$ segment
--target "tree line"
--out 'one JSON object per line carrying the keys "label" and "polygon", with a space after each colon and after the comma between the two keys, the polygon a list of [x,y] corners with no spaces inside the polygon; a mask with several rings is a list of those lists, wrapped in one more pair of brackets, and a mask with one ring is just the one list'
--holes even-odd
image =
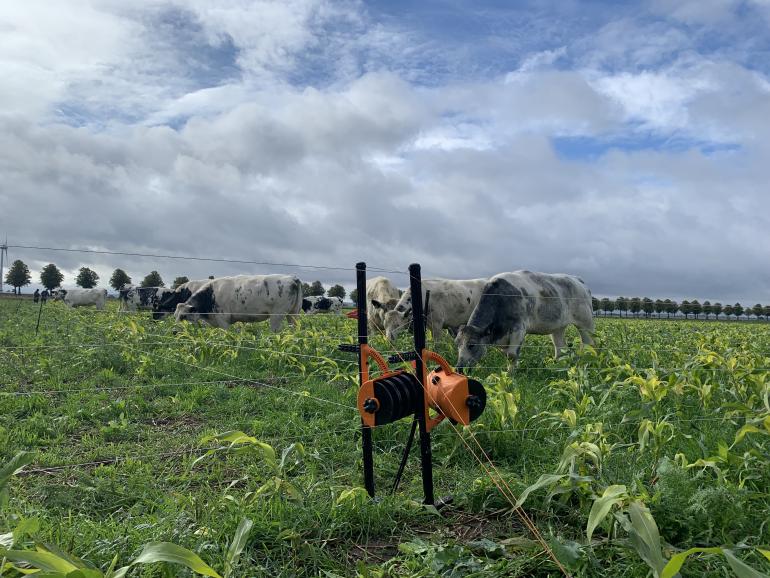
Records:
{"label": "tree line", "polygon": [[739,318],[744,315],[753,315],[759,318],[770,319],[770,305],[756,304],[752,307],[744,307],[739,303],[722,305],[718,302],[712,303],[708,300],[701,303],[696,299],[691,301],[684,300],[680,303],[670,299],[663,300],[659,299],[653,300],[649,298],[628,298],[620,296],[616,299],[604,298],[600,299],[592,298],[593,311],[598,315],[613,315],[617,312],[618,316],[651,317],[655,314],[659,319],[664,315],[668,318],[681,314],[687,319],[691,317],[698,319],[703,315],[707,320],[713,315],[716,320],[721,315]]}
{"label": "tree line", "polygon": [[[5,277],[5,283],[13,287],[15,294],[21,294],[21,288],[32,283],[32,275],[28,266],[22,260],[14,260]],[[336,284],[326,290],[321,282],[317,280],[310,284],[302,283],[303,295],[310,296],[321,296],[325,294],[331,297],[345,298],[346,292],[343,286]],[[50,291],[60,287],[65,277],[61,271],[55,264],[51,263],[42,268],[40,272],[40,284]],[[75,280],[76,285],[83,288],[93,288],[97,286],[100,276],[94,271],[87,267],[81,267]],[[132,278],[122,269],[116,268],[109,279],[109,286],[118,291],[132,284]],[[165,287],[165,283],[158,271],[153,270],[143,278],[140,284],[141,287]],[[189,281],[188,276],[177,276],[170,287],[173,289]],[[354,298],[355,290],[351,294],[351,298]],[[212,274],[208,279],[215,279]]]}

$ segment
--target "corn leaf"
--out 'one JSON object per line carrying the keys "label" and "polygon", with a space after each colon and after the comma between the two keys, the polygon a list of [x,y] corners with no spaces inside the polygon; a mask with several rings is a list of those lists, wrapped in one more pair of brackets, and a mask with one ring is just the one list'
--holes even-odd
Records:
{"label": "corn leaf", "polygon": [[139,556],[133,561],[131,565],[142,564],[147,564],[159,562],[166,562],[185,566],[196,573],[214,578],[222,578],[216,571],[209,566],[199,557],[193,552],[175,544],[164,542],[150,543],[146,545]]}
{"label": "corn leaf", "polygon": [[729,549],[724,549],[723,553],[726,558],[729,565],[738,578],[768,578],[767,575],[754,569],[741,560]]}
{"label": "corn leaf", "polygon": [[249,518],[244,518],[240,523],[236,531],[227,553],[225,561],[224,577],[227,578],[231,575],[233,568],[244,549],[250,532],[253,526],[253,522]]}
{"label": "corn leaf", "polygon": [[564,478],[568,474],[543,474],[535,483],[525,489],[516,503],[514,508],[518,508],[522,506],[528,497],[530,493],[546,486],[552,485]]}
{"label": "corn leaf", "polygon": [[626,485],[611,485],[605,489],[601,497],[597,498],[594,502],[590,511],[587,526],[587,537],[590,542],[593,533],[596,528],[606,517],[609,513],[613,505],[621,503],[627,496]]}

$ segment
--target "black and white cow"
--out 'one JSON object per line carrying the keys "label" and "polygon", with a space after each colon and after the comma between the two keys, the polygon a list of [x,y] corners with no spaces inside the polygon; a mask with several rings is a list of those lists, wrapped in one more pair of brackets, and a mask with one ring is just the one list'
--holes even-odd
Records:
{"label": "black and white cow", "polygon": [[[427,326],[432,332],[434,340],[438,338],[442,329],[447,328],[454,334],[461,326],[466,324],[479,300],[484,286],[487,280],[480,278],[465,280],[453,280],[443,279],[423,280],[422,284],[423,294],[423,304],[425,304],[427,291],[430,291],[428,306]],[[386,335],[389,340],[395,340],[401,332],[410,325],[412,318],[412,305],[411,290],[407,289],[396,304],[395,308],[385,313],[384,322]]]}
{"label": "black and white cow", "polygon": [[154,309],[161,298],[172,290],[161,287],[144,287],[130,286],[119,289],[120,311],[136,311],[142,309]]}
{"label": "black and white cow", "polygon": [[302,310],[307,314],[313,314],[326,313],[337,314],[341,313],[343,304],[343,299],[339,297],[313,296],[303,297],[302,304]]}
{"label": "black and white cow", "polygon": [[484,287],[478,304],[471,315],[467,325],[461,328],[457,336],[458,355],[457,368],[471,367],[483,356],[489,345],[502,345],[506,354],[516,363],[526,334],[550,334],[554,345],[556,358],[565,346],[564,335],[568,325],[573,324],[578,328],[583,344],[592,344],[594,324],[590,291],[581,279],[570,275],[536,273],[524,270],[507,273],[502,273],[490,278]]}
{"label": "black and white cow", "polygon": [[57,301],[62,301],[70,307],[95,306],[97,310],[103,310],[105,306],[107,297],[107,290],[94,288],[86,289],[79,288],[77,289],[60,289],[56,291],[54,299]]}
{"label": "black and white cow", "polygon": [[379,276],[367,280],[366,287],[367,316],[369,329],[370,332],[381,332],[385,330],[384,322],[387,311],[394,309],[399,299],[399,290],[385,277]]}
{"label": "black and white cow", "polygon": [[302,306],[302,290],[301,281],[293,275],[264,275],[223,277],[208,281],[185,302],[177,305],[174,315],[177,321],[204,321],[211,325],[225,329],[235,322],[256,322],[268,320],[271,331],[276,332],[280,330],[284,318],[288,316],[288,323],[293,324]]}
{"label": "black and white cow", "polygon": [[175,289],[167,291],[158,299],[153,307],[153,319],[158,320],[169,314],[174,314],[178,304],[184,303],[198,290],[211,280],[207,279],[205,280],[192,280],[180,285]]}

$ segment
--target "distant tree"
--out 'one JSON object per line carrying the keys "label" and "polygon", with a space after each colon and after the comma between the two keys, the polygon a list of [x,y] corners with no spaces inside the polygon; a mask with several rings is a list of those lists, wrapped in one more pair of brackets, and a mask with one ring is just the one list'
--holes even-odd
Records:
{"label": "distant tree", "polygon": [[310,296],[311,294],[311,285],[307,283],[303,282],[302,283],[302,292],[303,296]]}
{"label": "distant tree", "polygon": [[64,276],[55,264],[47,264],[41,271],[40,276],[41,284],[50,291],[60,286],[64,278]]}
{"label": "distant tree", "polygon": [[357,305],[358,293],[357,289],[353,289],[350,293],[349,297],[355,305],[356,303]]}
{"label": "distant tree", "polygon": [[724,306],[723,311],[724,313],[728,318],[733,315],[734,311],[732,305],[728,304]]}
{"label": "distant tree", "polygon": [[325,292],[325,289],[320,281],[316,280],[311,285],[309,290],[308,295],[313,296],[323,296]]}
{"label": "distant tree", "polygon": [[696,319],[698,319],[698,317],[702,312],[702,306],[698,300],[696,299],[697,300],[693,300],[690,304],[690,309]]}
{"label": "distant tree", "polygon": [[622,317],[624,313],[628,311],[629,307],[629,300],[623,296],[619,296],[615,302],[617,310],[620,312],[620,316]]}
{"label": "distant tree", "polygon": [[596,297],[592,297],[592,310],[596,315],[600,310],[600,302]]}
{"label": "distant tree", "polygon": [[708,321],[709,316],[712,312],[712,306],[710,302],[711,301],[705,300],[702,306],[702,310]]}
{"label": "distant tree", "polygon": [[14,293],[21,293],[21,287],[31,284],[31,274],[27,265],[22,260],[15,260],[6,274],[5,282],[14,288]]}
{"label": "distant tree", "polygon": [[81,287],[86,289],[95,287],[97,284],[99,279],[99,275],[94,271],[87,267],[81,267],[75,281],[77,285]]}
{"label": "distant tree", "polygon": [[719,315],[723,312],[723,307],[721,303],[719,302],[715,302],[711,307],[711,311],[715,316],[716,319],[719,319]]}
{"label": "distant tree", "polygon": [[690,302],[687,300],[683,300],[681,304],[679,306],[679,311],[683,314],[684,314],[686,319],[688,319],[690,314],[691,310]]}
{"label": "distant tree", "polygon": [[615,302],[606,297],[601,300],[602,309],[606,314],[610,314],[614,311],[616,306]]}
{"label": "distant tree", "polygon": [[171,288],[174,289],[185,283],[189,282],[189,278],[185,276],[179,276],[174,279]]}
{"label": "distant tree", "polygon": [[339,285],[340,284],[336,284],[327,291],[327,295],[330,297],[339,297],[342,299],[344,299],[346,295],[346,291],[343,286]]}
{"label": "distant tree", "polygon": [[140,286],[143,287],[163,287],[165,286],[161,276],[156,270],[153,270],[143,279]]}
{"label": "distant tree", "polygon": [[675,316],[677,311],[679,310],[679,305],[676,301],[672,300],[665,300],[668,301],[668,316],[674,315]]}
{"label": "distant tree", "polygon": [[751,310],[754,315],[758,318],[762,316],[764,312],[764,308],[761,304],[757,303],[758,304],[755,304]]}
{"label": "distant tree", "polygon": [[763,314],[766,320],[770,319],[770,305],[765,305],[763,309]]}
{"label": "distant tree", "polygon": [[657,317],[660,319],[662,313],[667,311],[666,306],[667,308],[667,306],[665,302],[660,299],[656,299],[654,303],[654,309],[657,314]]}
{"label": "distant tree", "polygon": [[744,309],[742,305],[739,303],[737,303],[733,305],[733,314],[737,317],[735,318],[740,318],[743,313],[744,313]]}
{"label": "distant tree", "polygon": [[646,297],[642,299],[642,309],[645,314],[649,319],[654,310],[654,305],[653,301],[649,298]]}
{"label": "distant tree", "polygon": [[628,303],[628,307],[630,311],[636,318],[642,309],[642,303],[640,298],[636,297],[630,299]]}
{"label": "distant tree", "polygon": [[131,277],[123,270],[117,267],[114,271],[110,279],[109,284],[115,291],[119,291],[125,286],[131,284]]}

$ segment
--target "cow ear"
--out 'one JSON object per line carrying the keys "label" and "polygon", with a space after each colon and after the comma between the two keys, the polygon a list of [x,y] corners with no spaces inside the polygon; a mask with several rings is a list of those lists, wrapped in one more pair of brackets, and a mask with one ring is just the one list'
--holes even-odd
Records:
{"label": "cow ear", "polygon": [[374,308],[378,308],[379,309],[383,308],[382,304],[379,301],[375,300],[371,300],[371,302]]}

